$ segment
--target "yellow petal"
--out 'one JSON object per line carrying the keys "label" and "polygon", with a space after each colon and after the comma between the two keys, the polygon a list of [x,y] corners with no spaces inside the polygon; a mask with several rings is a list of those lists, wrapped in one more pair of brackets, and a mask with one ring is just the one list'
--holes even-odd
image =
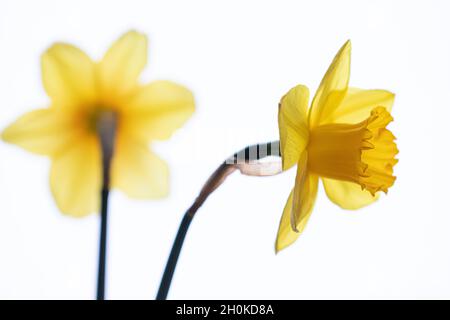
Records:
{"label": "yellow petal", "polygon": [[147,60],[147,40],[146,36],[135,31],[129,31],[117,40],[106,53],[99,65],[99,77],[103,98],[106,103],[115,101],[115,97],[121,96],[127,93],[135,87],[139,76],[146,64]]}
{"label": "yellow petal", "polygon": [[101,164],[100,153],[98,143],[94,136],[88,136],[81,140],[53,158],[50,176],[50,183],[52,193],[60,210],[65,214],[76,217],[82,217],[94,212],[98,211],[101,186]]}
{"label": "yellow petal", "polygon": [[182,86],[169,81],[156,81],[143,87],[123,106],[122,119],[122,125],[121,129],[132,134],[139,139],[145,140],[160,139],[158,140],[168,139],[175,130],[183,125],[195,110],[194,98],[190,90]]}
{"label": "yellow petal", "polygon": [[326,118],[328,114],[333,113],[335,108],[338,107],[344,96],[348,86],[350,70],[351,44],[348,40],[338,52],[322,80],[313,100],[309,116],[309,123],[311,128],[315,127],[322,124],[322,119]]}
{"label": "yellow petal", "polygon": [[306,147],[308,142],[309,134],[307,119],[307,112],[309,97],[309,92],[308,88],[302,85],[298,85],[290,90],[281,100],[279,108],[278,118],[280,139],[280,144],[283,166],[283,170],[286,170],[290,168],[298,162],[301,154]]}
{"label": "yellow petal", "polygon": [[116,151],[113,159],[112,168],[112,186],[121,190],[131,198],[148,199],[162,198],[168,194],[168,167],[166,163],[154,154],[149,151],[146,143],[141,142],[130,138],[124,135],[118,138],[116,146]]}
{"label": "yellow petal", "polygon": [[294,190],[292,190],[287,201],[285,206],[283,212],[279,225],[279,227],[275,245],[275,249],[276,253],[287,247],[296,241],[300,234],[294,231],[291,226],[291,216]]}
{"label": "yellow petal", "polygon": [[93,102],[96,96],[95,87],[95,65],[87,55],[79,49],[69,44],[57,43],[44,52],[41,58],[42,74],[43,84],[47,93],[52,100],[54,106],[61,107],[78,107],[88,105]]}
{"label": "yellow petal", "polygon": [[385,107],[390,113],[394,101],[395,95],[389,91],[381,90],[365,90],[354,88],[349,88],[338,108],[336,108],[333,112],[326,115],[322,120],[322,124],[331,123],[347,123],[351,124],[358,123],[368,118],[372,110],[376,107]]}
{"label": "yellow petal", "polygon": [[2,134],[2,139],[7,142],[15,144],[31,152],[46,155],[53,155],[75,142],[81,136],[81,128],[76,126],[70,112],[61,111],[61,109],[52,107],[52,108],[34,110],[25,114],[19,118],[12,124],[5,129]]}
{"label": "yellow petal", "polygon": [[318,186],[318,177],[315,175],[309,172],[307,164],[307,152],[304,151],[297,167],[297,175],[294,189],[293,204],[293,208],[291,214],[291,226],[293,230],[299,233],[302,233],[307,223],[312,212],[317,194]]}
{"label": "yellow petal", "polygon": [[326,193],[330,200],[339,206],[344,209],[354,210],[368,205],[374,202],[378,199],[379,195],[372,196],[370,192],[366,190],[362,190],[361,186],[355,183],[325,178],[322,178],[324,186]]}

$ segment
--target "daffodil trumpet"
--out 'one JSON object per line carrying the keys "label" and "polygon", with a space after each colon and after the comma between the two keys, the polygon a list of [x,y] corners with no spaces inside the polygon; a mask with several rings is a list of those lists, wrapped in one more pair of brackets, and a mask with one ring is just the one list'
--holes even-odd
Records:
{"label": "daffodil trumpet", "polygon": [[214,172],[209,178],[202,188],[199,194],[193,203],[185,213],[181,222],[170,253],[162,278],[156,298],[158,300],[166,300],[178,260],[188,229],[196,213],[206,200],[233,172],[238,171],[243,175],[260,177],[277,175],[282,172],[279,141],[256,144],[245,148],[226,159]]}

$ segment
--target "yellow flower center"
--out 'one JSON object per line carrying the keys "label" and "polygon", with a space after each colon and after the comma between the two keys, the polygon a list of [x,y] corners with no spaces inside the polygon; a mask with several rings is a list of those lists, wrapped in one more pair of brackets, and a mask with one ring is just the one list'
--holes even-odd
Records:
{"label": "yellow flower center", "polygon": [[381,106],[373,109],[370,116],[365,120],[357,124],[330,124],[319,126],[311,131],[308,149],[308,169],[321,176],[333,179],[348,181],[360,184],[363,189],[367,189],[372,195],[381,190],[385,192],[392,186],[395,180],[393,173],[393,166],[399,161],[394,157],[398,152],[393,134],[386,127],[393,119],[387,110]]}

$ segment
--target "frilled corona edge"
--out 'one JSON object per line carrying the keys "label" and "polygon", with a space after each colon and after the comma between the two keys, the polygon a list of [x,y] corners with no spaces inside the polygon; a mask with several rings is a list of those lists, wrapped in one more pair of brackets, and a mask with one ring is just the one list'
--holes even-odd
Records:
{"label": "frilled corona edge", "polygon": [[393,173],[393,166],[399,161],[394,157],[398,152],[393,134],[386,127],[393,119],[387,110],[382,107],[376,107],[367,119],[357,124],[330,124],[317,127],[311,131],[308,149],[308,169],[313,173],[326,178],[351,182],[359,184],[363,190],[368,190],[374,197],[376,192],[381,191],[387,192],[388,188],[392,186],[395,180]]}

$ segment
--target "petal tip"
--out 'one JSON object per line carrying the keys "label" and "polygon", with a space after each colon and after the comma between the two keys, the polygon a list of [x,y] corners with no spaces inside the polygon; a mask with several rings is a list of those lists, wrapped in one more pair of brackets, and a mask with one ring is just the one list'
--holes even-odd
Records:
{"label": "petal tip", "polygon": [[275,254],[276,255],[278,255],[281,251],[287,247],[288,246],[284,246],[280,245],[278,237],[277,237],[274,248]]}
{"label": "petal tip", "polygon": [[352,44],[350,39],[348,39],[344,44],[342,47],[342,49],[351,50],[352,48]]}
{"label": "petal tip", "polygon": [[61,42],[54,42],[54,43],[47,47],[47,48],[41,55],[41,63],[42,63],[48,58],[55,58],[61,50],[68,49],[70,49],[77,48],[72,45],[67,43]]}
{"label": "petal tip", "polygon": [[341,56],[340,55],[345,53],[350,55],[351,53],[352,48],[352,44],[350,39],[348,39],[343,45],[340,50],[337,56]]}
{"label": "petal tip", "polygon": [[396,97],[396,94],[392,92],[388,91],[390,95],[390,99],[394,101]]}
{"label": "petal tip", "polygon": [[8,128],[5,128],[4,130],[0,132],[0,139],[5,142],[9,142],[8,139]]}
{"label": "petal tip", "polygon": [[130,29],[130,30],[124,33],[119,39],[131,38],[132,37],[137,40],[147,42],[147,38],[146,34],[135,29]]}
{"label": "petal tip", "polygon": [[4,128],[0,133],[0,140],[1,140],[8,143],[15,143],[15,132],[17,132],[15,129],[15,122]]}
{"label": "petal tip", "polygon": [[277,237],[274,248],[275,254],[276,255],[278,255],[281,251],[285,250],[285,249],[293,244],[293,242],[291,243],[283,243],[285,244],[280,243],[279,238]]}

